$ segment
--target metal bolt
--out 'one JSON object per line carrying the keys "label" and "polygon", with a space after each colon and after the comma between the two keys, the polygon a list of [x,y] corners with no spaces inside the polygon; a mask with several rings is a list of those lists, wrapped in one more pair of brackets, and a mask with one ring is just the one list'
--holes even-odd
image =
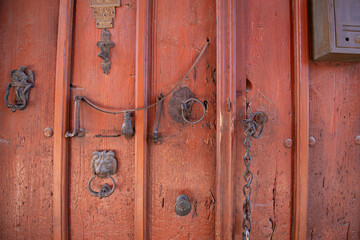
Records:
{"label": "metal bolt", "polygon": [[287,148],[291,148],[293,144],[293,143],[292,139],[286,139],[284,142],[284,146]]}
{"label": "metal bolt", "polygon": [[360,43],[360,36],[357,36],[355,39],[356,44],[357,43]]}
{"label": "metal bolt", "polygon": [[48,138],[52,136],[53,135],[53,131],[52,128],[48,127],[46,127],[43,131],[43,132],[46,138],[47,136]]}
{"label": "metal bolt", "polygon": [[360,145],[360,135],[359,135],[355,137],[355,142],[356,144]]}
{"label": "metal bolt", "polygon": [[309,146],[315,146],[316,143],[316,139],[312,136],[310,136],[309,139]]}

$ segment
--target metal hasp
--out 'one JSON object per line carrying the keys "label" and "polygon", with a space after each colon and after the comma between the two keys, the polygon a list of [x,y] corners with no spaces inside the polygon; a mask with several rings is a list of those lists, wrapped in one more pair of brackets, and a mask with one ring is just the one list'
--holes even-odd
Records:
{"label": "metal hasp", "polygon": [[[94,175],[89,179],[88,185],[88,189],[91,195],[95,197],[99,197],[101,199],[107,197],[109,197],[115,190],[116,186],[115,181],[110,175],[114,175],[117,169],[117,162],[115,158],[115,153],[112,151],[107,151],[105,150],[101,152],[97,151],[93,152],[93,156],[91,160],[90,166],[91,170]],[[102,186],[99,192],[93,191],[91,187],[91,184],[92,180],[96,177],[102,178],[106,178],[109,177],[112,181],[113,185],[112,189],[107,183]]]}
{"label": "metal hasp", "polygon": [[156,106],[156,113],[154,125],[153,136],[153,143],[157,144],[158,143],[162,143],[162,138],[160,134],[159,136],[159,128],[161,115],[163,104],[163,100],[161,100],[165,97],[161,94],[160,95],[157,100],[161,102]]}
{"label": "metal hasp", "polygon": [[243,145],[246,150],[246,152],[243,158],[246,169],[243,176],[246,183],[243,187],[243,193],[245,200],[243,204],[243,208],[244,216],[242,225],[243,231],[243,239],[250,240],[251,225],[251,221],[250,217],[251,213],[251,204],[250,200],[251,194],[251,183],[253,178],[253,174],[250,170],[250,166],[252,158],[251,159],[250,151],[251,145],[250,138],[258,138],[262,135],[264,128],[265,123],[268,121],[268,117],[266,113],[262,112],[255,112],[248,118],[242,121],[243,126],[244,124],[245,130],[244,134],[246,135]]}
{"label": "metal hasp", "polygon": [[[193,124],[198,123],[204,119],[206,112],[206,108],[204,104],[204,103],[197,99],[188,87],[182,87],[173,93],[173,94],[168,104],[168,111],[173,120],[180,123],[184,123],[184,122]],[[192,109],[194,102],[198,102],[202,107],[203,109],[203,114],[201,118],[195,121],[193,121],[189,120],[191,116]]]}
{"label": "metal hasp", "polygon": [[81,128],[80,127],[80,103],[82,99],[82,97],[77,95],[77,96],[74,97],[74,128],[73,132],[69,131],[68,130],[65,134],[65,138],[69,138],[76,137],[76,136],[81,137],[85,136],[85,130]]}
{"label": "metal hasp", "polygon": [[[10,76],[11,77],[11,81],[6,88],[4,98],[6,107],[11,109],[12,112],[15,112],[17,110],[21,110],[25,109],[26,106],[29,98],[29,95],[30,89],[34,87],[34,76],[33,72],[29,70],[25,73],[26,66],[21,66],[16,70],[12,70]],[[15,92],[16,101],[15,105],[10,104],[8,99],[10,92],[11,87],[13,87]]]}
{"label": "metal hasp", "polygon": [[101,64],[101,68],[105,74],[109,74],[109,71],[111,67],[110,54],[110,48],[114,47],[114,42],[111,41],[111,33],[106,29],[113,28],[113,18],[115,18],[115,8],[120,6],[120,0],[91,0],[89,6],[94,8],[94,17],[96,20],[96,28],[103,29],[101,35],[101,40],[97,43],[97,47],[99,47],[101,51],[98,55],[102,60]]}
{"label": "metal hasp", "polygon": [[122,125],[122,133],[125,137],[125,138],[129,139],[133,137],[134,135],[134,129],[131,122],[131,114],[130,112],[126,112],[125,114],[124,112],[124,121]]}
{"label": "metal hasp", "polygon": [[175,209],[176,214],[179,216],[184,216],[188,215],[191,211],[192,207],[187,196],[183,195],[179,195],[176,200]]}

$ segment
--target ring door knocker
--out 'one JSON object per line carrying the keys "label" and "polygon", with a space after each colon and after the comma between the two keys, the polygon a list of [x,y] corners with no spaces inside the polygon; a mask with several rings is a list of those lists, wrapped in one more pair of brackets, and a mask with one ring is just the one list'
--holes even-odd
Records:
{"label": "ring door knocker", "polygon": [[[181,87],[176,91],[173,94],[168,104],[168,111],[173,120],[180,123],[186,122],[187,123],[194,124],[198,123],[204,119],[206,112],[206,108],[205,104],[195,97],[194,95],[189,88],[185,87]],[[199,103],[202,107],[203,109],[203,113],[200,119],[193,121],[189,120],[191,115],[193,103],[195,102]]]}
{"label": "ring door knocker", "polygon": [[[27,105],[27,101],[28,103],[30,89],[34,87],[34,75],[32,71],[28,70],[28,73],[25,73],[26,66],[21,66],[16,70],[12,70],[10,76],[11,74],[11,81],[6,88],[5,94],[4,98],[6,107],[11,109],[12,112],[15,112],[17,110],[24,110]],[[15,92],[16,101],[15,105],[10,104],[8,99],[10,92],[10,88],[13,87]]]}
{"label": "ring door knocker", "polygon": [[243,145],[246,150],[243,160],[246,167],[244,174],[244,178],[246,183],[243,187],[243,193],[245,200],[243,204],[243,208],[244,216],[242,225],[243,229],[243,240],[250,240],[251,225],[251,221],[250,217],[251,213],[251,204],[250,200],[251,192],[251,184],[253,177],[253,173],[249,170],[251,161],[251,157],[250,152],[251,145],[250,138],[258,138],[262,135],[264,128],[265,123],[267,122],[268,118],[267,114],[263,112],[254,112],[248,119],[242,120],[242,124],[244,125],[245,129],[244,135],[246,136]]}
{"label": "ring door knocker", "polygon": [[[115,191],[116,185],[115,181],[111,175],[114,175],[117,169],[117,162],[115,158],[115,153],[112,151],[106,151],[98,152],[100,151],[96,151],[94,152],[93,153],[93,157],[92,157],[90,166],[91,170],[94,175],[89,179],[88,185],[88,189],[91,195],[95,197],[99,197],[101,199],[107,197],[108,197]],[[102,186],[99,192],[92,190],[91,186],[92,180],[96,177],[103,178],[105,178],[109,177],[112,181],[113,185],[112,189],[107,183]]]}

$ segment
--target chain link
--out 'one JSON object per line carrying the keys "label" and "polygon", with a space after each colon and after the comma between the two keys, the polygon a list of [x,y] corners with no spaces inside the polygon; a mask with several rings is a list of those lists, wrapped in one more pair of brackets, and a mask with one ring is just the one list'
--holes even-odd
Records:
{"label": "chain link", "polygon": [[243,187],[243,194],[245,198],[243,205],[243,209],[244,215],[242,227],[243,227],[243,240],[250,240],[251,225],[251,221],[250,217],[251,213],[251,204],[250,200],[251,194],[251,183],[253,178],[253,174],[250,170],[250,166],[252,158],[250,152],[251,147],[251,143],[250,139],[251,137],[255,138],[259,138],[263,132],[264,126],[268,118],[266,114],[262,112],[254,112],[249,119],[242,120],[242,124],[244,125],[245,129],[244,135],[246,136],[243,145],[246,150],[243,160],[246,167],[246,169],[243,176],[246,183]]}

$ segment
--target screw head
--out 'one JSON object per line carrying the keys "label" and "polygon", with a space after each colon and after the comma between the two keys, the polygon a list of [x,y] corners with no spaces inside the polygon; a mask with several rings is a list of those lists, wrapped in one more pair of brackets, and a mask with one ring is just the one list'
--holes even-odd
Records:
{"label": "screw head", "polygon": [[53,131],[51,127],[47,127],[43,130],[44,136],[50,138],[48,137],[52,137],[53,133]]}
{"label": "screw head", "polygon": [[360,145],[360,135],[359,135],[355,137],[355,142],[356,144]]}
{"label": "screw head", "polygon": [[309,139],[309,146],[315,146],[316,143],[316,139],[312,136],[310,136]]}
{"label": "screw head", "polygon": [[355,39],[356,44],[357,43],[360,43],[360,36],[357,36]]}
{"label": "screw head", "polygon": [[284,146],[287,148],[291,148],[293,144],[293,143],[292,139],[286,139],[284,142]]}

